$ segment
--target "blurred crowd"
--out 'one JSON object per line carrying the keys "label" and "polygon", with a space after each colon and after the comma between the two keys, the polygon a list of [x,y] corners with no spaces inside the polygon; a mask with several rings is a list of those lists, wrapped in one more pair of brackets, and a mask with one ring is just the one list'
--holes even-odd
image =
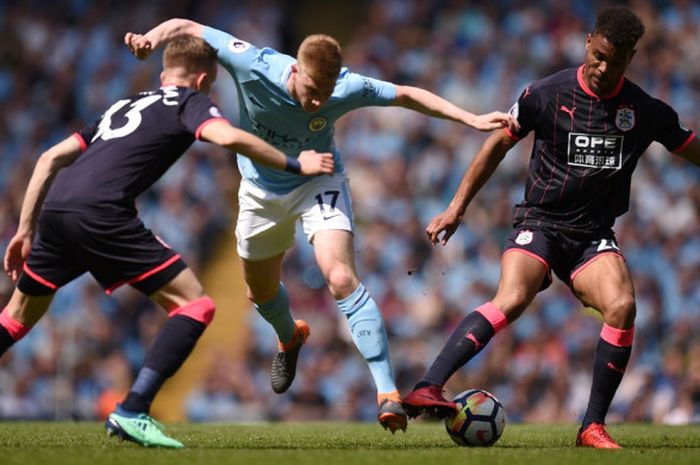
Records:
{"label": "blurred crowd", "polygon": [[[522,199],[531,138],[519,142],[466,212],[463,224],[446,246],[431,247],[423,230],[433,216],[446,208],[466,168],[486,135],[398,108],[368,108],[347,115],[337,124],[336,139],[349,173],[357,229],[355,240],[359,275],[380,306],[389,332],[392,358],[400,389],[405,393],[418,380],[462,316],[493,296],[499,278],[501,249],[512,222],[512,205]],[[259,46],[272,46],[293,54],[284,21],[289,4],[283,1],[211,2],[174,2],[166,8],[155,2],[115,2],[73,0],[62,7],[0,2],[1,29],[12,38],[0,44],[0,167],[0,250],[14,233],[19,204],[34,161],[44,148],[99,114],[110,102],[126,93],[152,86],[159,62],[138,63],[120,43],[125,30],[143,31],[176,13],[230,32]],[[349,37],[342,37],[345,61],[351,70],[397,83],[424,87],[475,113],[509,109],[527,84],[560,68],[578,66],[583,60],[585,39],[603,2],[538,0],[457,1],[365,0]],[[616,221],[617,240],[632,270],[637,299],[636,335],[633,356],[608,421],[649,421],[676,424],[700,421],[700,238],[700,170],[654,143],[640,162],[633,179],[630,212]],[[301,355],[297,379],[287,395],[275,396],[269,387],[268,368],[277,345],[272,330],[254,311],[249,312],[250,335],[243,355],[234,361],[219,357],[186,402],[188,417],[194,421],[244,421],[286,419],[375,420],[375,394],[370,374],[353,345],[345,321],[327,291],[309,244],[299,231],[295,248],[287,256],[283,278],[289,290],[294,316],[308,320],[312,334]],[[144,348],[163,319],[146,300],[127,289],[107,299],[88,277],[60,292],[47,319],[0,361],[0,418],[92,418],[127,373],[140,363]],[[537,297],[524,314],[446,385],[449,394],[476,387],[492,391],[504,404],[511,421],[578,421],[586,408],[594,352],[602,322],[558,282]],[[227,196],[235,185],[234,169],[226,155],[197,145],[140,205],[146,222],[199,268],[206,260],[214,237],[231,222]],[[700,131],[700,5],[690,0],[639,0],[627,2],[642,18],[647,30],[626,76],[676,109],[687,127]],[[215,93],[222,108],[235,120],[235,91],[222,71]],[[10,282],[0,280],[0,297],[8,297]],[[331,19],[321,32],[334,33]]]}

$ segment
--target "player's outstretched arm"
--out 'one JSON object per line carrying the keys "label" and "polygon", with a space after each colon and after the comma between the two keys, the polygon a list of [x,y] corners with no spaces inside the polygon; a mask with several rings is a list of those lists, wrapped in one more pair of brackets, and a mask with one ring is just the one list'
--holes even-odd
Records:
{"label": "player's outstretched arm", "polygon": [[194,21],[186,19],[175,18],[166,21],[155,27],[143,35],[130,32],[125,33],[124,41],[130,51],[138,58],[142,60],[148,57],[151,52],[175,37],[182,35],[189,35],[197,37],[202,37],[205,26]]}
{"label": "player's outstretched arm", "polygon": [[297,159],[283,153],[258,137],[232,126],[226,120],[219,120],[208,124],[203,128],[200,135],[203,140],[216,144],[242,154],[256,161],[276,168],[303,175],[309,175],[332,174],[334,170],[334,162],[332,153],[318,153],[312,150],[302,151]]}
{"label": "player's outstretched arm", "polygon": [[30,249],[37,221],[43,200],[55,176],[60,169],[71,164],[81,152],[81,145],[77,138],[72,136],[50,148],[40,156],[37,162],[27,188],[21,209],[18,230],[8,245],[3,262],[4,270],[13,281],[17,280]]}
{"label": "player's outstretched arm", "polygon": [[678,156],[679,155],[697,166],[700,166],[700,140],[696,136],[682,151],[678,152]]}
{"label": "player's outstretched arm", "polygon": [[517,120],[507,113],[499,112],[493,112],[482,115],[476,115],[460,108],[443,98],[424,89],[410,86],[396,86],[397,94],[393,105],[408,108],[430,116],[456,121],[481,131],[487,131],[507,127],[512,131],[516,131],[520,128]]}
{"label": "player's outstretched arm", "polygon": [[444,246],[456,230],[461,222],[466,209],[475,195],[491,176],[506,154],[515,143],[504,131],[497,131],[486,140],[471,163],[461,181],[457,191],[446,210],[434,217],[425,230],[432,244],[436,245],[439,241]]}

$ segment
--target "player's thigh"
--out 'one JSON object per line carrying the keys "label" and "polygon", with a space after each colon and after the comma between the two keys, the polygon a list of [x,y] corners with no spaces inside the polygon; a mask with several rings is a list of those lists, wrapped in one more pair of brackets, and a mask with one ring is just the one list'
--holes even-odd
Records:
{"label": "player's thigh", "polygon": [[350,231],[337,229],[335,230],[320,230],[314,235],[313,244],[315,257],[321,271],[326,277],[333,272],[333,269],[340,266],[346,268],[348,273],[355,274],[353,236]]}
{"label": "player's thigh", "polygon": [[248,298],[254,302],[258,303],[262,303],[274,298],[278,291],[281,274],[281,267],[284,253],[281,253],[276,256],[260,260],[241,260],[246,284],[248,288]]}
{"label": "player's thigh", "polygon": [[501,261],[501,275],[496,295],[492,301],[506,316],[510,322],[514,321],[525,309],[535,296],[542,288],[548,276],[548,268],[544,260],[522,249],[512,248],[505,251]]}
{"label": "player's thigh", "polygon": [[15,289],[6,307],[9,315],[13,319],[26,326],[33,326],[45,314],[53,299],[54,294],[46,295],[31,296],[24,293],[18,289]]}
{"label": "player's thigh", "polygon": [[624,312],[626,315],[617,315],[616,318],[622,320],[628,325],[634,317],[634,289],[630,273],[624,258],[618,253],[609,252],[596,256],[574,273],[572,281],[572,287],[576,295],[585,305],[595,308],[605,316],[609,312]]}
{"label": "player's thigh", "polygon": [[182,307],[204,296],[204,289],[194,273],[190,268],[185,268],[170,281],[153,293],[148,296],[168,311]]}
{"label": "player's thigh", "polygon": [[344,299],[353,293],[360,284],[355,270],[352,233],[345,230],[322,230],[315,233],[313,243],[316,260],[332,295],[336,299]]}

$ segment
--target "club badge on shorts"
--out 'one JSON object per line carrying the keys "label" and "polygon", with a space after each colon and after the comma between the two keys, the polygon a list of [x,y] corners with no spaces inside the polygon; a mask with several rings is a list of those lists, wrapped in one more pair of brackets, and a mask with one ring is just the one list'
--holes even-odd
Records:
{"label": "club badge on shorts", "polygon": [[533,239],[533,232],[529,230],[521,230],[515,240],[515,242],[519,245],[526,245],[531,243]]}

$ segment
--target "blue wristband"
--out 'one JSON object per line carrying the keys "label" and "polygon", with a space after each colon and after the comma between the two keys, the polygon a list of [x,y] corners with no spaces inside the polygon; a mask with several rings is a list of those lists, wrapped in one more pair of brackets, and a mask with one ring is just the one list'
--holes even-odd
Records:
{"label": "blue wristband", "polygon": [[296,174],[300,174],[301,170],[301,165],[299,161],[297,159],[287,156],[286,166],[285,167],[285,171]]}

